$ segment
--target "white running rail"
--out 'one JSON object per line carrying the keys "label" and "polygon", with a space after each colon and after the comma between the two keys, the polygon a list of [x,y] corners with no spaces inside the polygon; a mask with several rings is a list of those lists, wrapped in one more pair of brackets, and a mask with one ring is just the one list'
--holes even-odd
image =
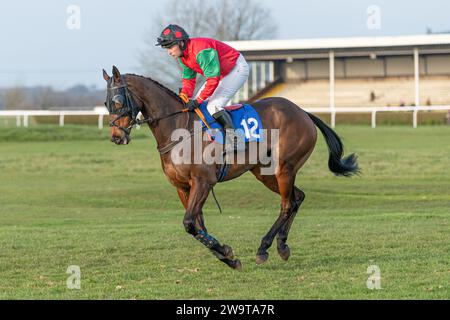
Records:
{"label": "white running rail", "polygon": [[[412,106],[410,107],[337,107],[331,110],[329,107],[317,108],[303,108],[307,111],[313,113],[329,113],[331,118],[331,125],[334,129],[336,122],[335,124],[336,114],[341,113],[371,113],[371,124],[372,128],[376,128],[376,117],[379,112],[412,112],[412,124],[414,128],[417,128],[418,113],[422,111],[449,111],[448,117],[450,117],[450,106],[420,106],[416,107]],[[109,114],[105,107],[96,107],[93,111],[67,110],[60,111],[40,110],[4,110],[0,111],[0,117],[16,117],[16,125],[27,127],[29,126],[29,117],[44,116],[59,116],[59,125],[64,127],[65,116],[98,116],[98,128],[102,130],[103,124],[104,116]]]}
{"label": "white running rail", "polygon": [[98,128],[101,129],[103,128],[103,122],[104,116],[109,114],[106,108],[97,108],[91,111],[73,110],[52,111],[50,110],[6,110],[0,111],[0,117],[16,117],[16,124],[18,127],[23,125],[25,127],[29,127],[29,117],[44,116],[59,116],[59,125],[64,127],[65,116],[98,116]]}

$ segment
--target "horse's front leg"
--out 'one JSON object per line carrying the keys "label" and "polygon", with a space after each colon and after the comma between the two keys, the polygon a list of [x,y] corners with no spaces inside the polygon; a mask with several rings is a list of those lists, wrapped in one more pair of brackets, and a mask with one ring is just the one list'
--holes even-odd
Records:
{"label": "horse's front leg", "polygon": [[183,222],[186,231],[210,250],[218,259],[234,269],[242,269],[241,263],[238,259],[234,259],[232,248],[226,245],[221,245],[217,239],[207,233],[206,228],[199,228],[196,222],[201,221],[203,225],[202,208],[206,200],[211,189],[211,185],[200,179],[193,179],[192,181],[187,204],[186,211]]}
{"label": "horse's front leg", "polygon": [[[189,197],[189,189],[185,188],[177,188],[177,192],[182,203],[185,209],[187,209]],[[207,230],[204,224],[203,212],[201,211],[199,215],[197,216],[196,221],[196,226],[197,228],[206,232],[207,232]]]}

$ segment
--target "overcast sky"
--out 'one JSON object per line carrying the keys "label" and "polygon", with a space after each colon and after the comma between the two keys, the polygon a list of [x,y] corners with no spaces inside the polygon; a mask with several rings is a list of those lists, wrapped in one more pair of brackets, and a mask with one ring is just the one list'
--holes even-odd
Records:
{"label": "overcast sky", "polygon": [[[143,50],[146,37],[156,38],[158,32],[151,32],[152,18],[164,8],[164,1],[120,0],[0,0],[0,87],[19,85],[31,86],[36,85],[51,85],[59,89],[63,89],[78,83],[101,88],[104,84],[100,69],[105,68],[110,71],[112,64],[117,65],[121,71],[139,73],[138,52]],[[294,0],[260,0],[259,2],[269,7],[279,27],[277,39],[401,35],[424,34],[429,27],[434,31],[450,31],[450,1],[444,0],[410,1],[404,0],[318,0],[314,1]],[[367,27],[368,7],[377,5],[381,12],[380,28],[371,29]],[[70,14],[66,11],[71,4],[80,7],[80,29],[68,29],[67,24]]]}

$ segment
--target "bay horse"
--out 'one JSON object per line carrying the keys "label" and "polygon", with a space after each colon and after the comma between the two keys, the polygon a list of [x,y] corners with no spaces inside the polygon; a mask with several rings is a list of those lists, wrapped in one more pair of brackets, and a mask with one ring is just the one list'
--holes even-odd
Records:
{"label": "bay horse", "polygon": [[[178,128],[192,129],[194,121],[199,121],[195,113],[185,112],[184,103],[177,94],[154,80],[133,74],[121,74],[114,65],[111,77],[103,69],[103,76],[107,83],[107,95],[105,104],[110,112],[111,141],[119,145],[129,144],[132,127],[137,124],[147,123],[156,140],[160,154],[162,168],[170,183],[176,187],[178,195],[185,209],[183,224],[186,231],[205,246],[221,261],[230,267],[238,270],[242,268],[240,260],[235,257],[231,247],[221,243],[209,234],[205,226],[202,208],[212,188],[218,181],[217,171],[220,165],[203,163],[197,164],[175,164],[169,152],[177,142],[171,141],[171,133]],[[236,178],[249,171],[270,190],[281,196],[281,208],[278,217],[268,232],[262,239],[256,254],[256,263],[261,264],[268,260],[268,251],[276,235],[278,253],[283,260],[288,260],[291,252],[287,243],[289,231],[300,206],[305,198],[304,192],[295,186],[296,174],[312,153],[317,139],[316,125],[320,130],[326,141],[329,152],[328,167],[335,175],[348,177],[358,173],[357,155],[353,154],[343,158],[343,145],[338,135],[319,118],[305,111],[289,100],[277,96],[256,101],[252,105],[259,115],[264,129],[279,129],[279,140],[275,150],[268,150],[268,153],[277,151],[278,161],[274,174],[264,175],[260,172],[263,167],[261,163],[230,164],[224,181]],[[138,112],[143,114],[144,120],[137,120]],[[210,140],[202,143],[208,146]]]}

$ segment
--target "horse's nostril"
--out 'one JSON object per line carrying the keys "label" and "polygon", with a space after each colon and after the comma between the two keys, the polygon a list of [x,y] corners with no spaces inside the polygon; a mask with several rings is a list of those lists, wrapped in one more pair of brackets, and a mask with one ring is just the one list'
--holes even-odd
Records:
{"label": "horse's nostril", "polygon": [[110,140],[112,142],[119,145],[124,145],[129,144],[130,140],[131,140],[129,136],[127,135],[123,136],[125,137],[112,136]]}

